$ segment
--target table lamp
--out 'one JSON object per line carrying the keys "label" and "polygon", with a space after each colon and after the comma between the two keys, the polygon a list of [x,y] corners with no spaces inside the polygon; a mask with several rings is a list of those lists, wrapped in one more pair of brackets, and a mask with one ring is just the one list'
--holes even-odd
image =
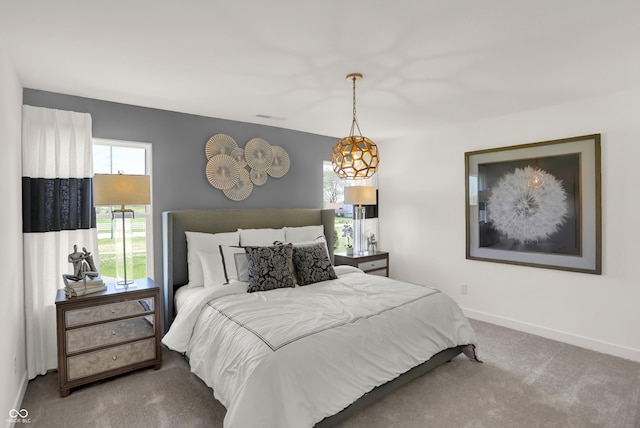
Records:
{"label": "table lamp", "polygon": [[376,188],[369,186],[352,186],[344,188],[344,203],[354,205],[354,255],[362,255],[366,253],[366,241],[364,225],[365,213],[365,207],[362,205],[371,205],[376,204]]}
{"label": "table lamp", "polygon": [[[131,260],[130,264],[132,277],[133,273],[133,247],[132,224],[135,212],[131,209],[126,209],[125,205],[150,205],[150,175],[128,175],[120,173],[118,174],[95,174],[93,179],[95,202],[95,206],[119,206],[121,208],[111,209],[114,232],[121,227],[122,231],[122,264],[116,263],[118,280],[117,287],[130,287],[134,282],[129,276],[127,270],[127,249],[129,245]],[[130,238],[127,240],[127,230]]]}

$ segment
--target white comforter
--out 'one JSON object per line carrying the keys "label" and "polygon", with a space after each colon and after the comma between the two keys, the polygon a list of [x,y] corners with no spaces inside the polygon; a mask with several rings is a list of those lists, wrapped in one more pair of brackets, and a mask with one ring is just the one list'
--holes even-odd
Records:
{"label": "white comforter", "polygon": [[476,343],[476,337],[470,325],[454,301],[436,289],[365,274],[357,269],[339,265],[336,269],[339,279],[295,288],[287,288],[255,293],[246,293],[246,284],[240,283],[206,288],[186,301],[163,341],[170,349],[186,353],[190,360],[191,370],[213,388],[215,397],[227,408],[224,424],[225,428],[288,427],[308,427],[342,410],[367,392],[420,364],[446,348]]}

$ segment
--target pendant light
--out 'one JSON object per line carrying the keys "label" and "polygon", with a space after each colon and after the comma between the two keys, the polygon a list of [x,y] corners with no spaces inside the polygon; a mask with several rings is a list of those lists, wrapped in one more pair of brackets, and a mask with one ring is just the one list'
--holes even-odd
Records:
{"label": "pendant light", "polygon": [[[364,77],[359,73],[352,73],[346,76],[347,80],[353,82],[353,116],[351,128],[349,136],[341,139],[332,149],[332,163],[334,172],[341,178],[350,179],[363,179],[371,177],[376,173],[379,162],[378,150],[376,144],[368,138],[363,136],[359,127],[356,115],[356,82]],[[357,128],[358,134],[354,135]]]}

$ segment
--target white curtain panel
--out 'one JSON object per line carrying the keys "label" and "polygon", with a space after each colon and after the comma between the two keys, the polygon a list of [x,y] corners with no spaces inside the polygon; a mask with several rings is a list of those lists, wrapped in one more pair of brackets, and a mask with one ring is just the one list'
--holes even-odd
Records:
{"label": "white curtain panel", "polygon": [[97,234],[95,226],[95,211],[93,207],[92,184],[93,171],[91,118],[90,114],[27,106],[23,106],[23,133],[22,137],[23,183],[24,278],[27,356],[27,368],[29,380],[57,367],[57,356],[55,298],[58,288],[64,288],[62,273],[72,273],[72,267],[68,260],[68,255],[73,252],[74,245],[92,252],[97,263]]}

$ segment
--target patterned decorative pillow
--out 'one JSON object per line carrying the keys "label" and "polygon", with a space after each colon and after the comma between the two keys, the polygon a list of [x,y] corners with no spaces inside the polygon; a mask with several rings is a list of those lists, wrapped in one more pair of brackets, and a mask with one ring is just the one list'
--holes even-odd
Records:
{"label": "patterned decorative pillow", "polygon": [[302,286],[326,280],[337,279],[333,266],[329,258],[325,242],[315,243],[316,244],[294,246],[292,258],[298,285]]}
{"label": "patterned decorative pillow", "polygon": [[245,249],[247,255],[249,279],[248,292],[265,291],[278,288],[295,287],[295,280],[292,259],[293,248],[292,244],[286,244],[263,247],[254,247],[248,246]]}

